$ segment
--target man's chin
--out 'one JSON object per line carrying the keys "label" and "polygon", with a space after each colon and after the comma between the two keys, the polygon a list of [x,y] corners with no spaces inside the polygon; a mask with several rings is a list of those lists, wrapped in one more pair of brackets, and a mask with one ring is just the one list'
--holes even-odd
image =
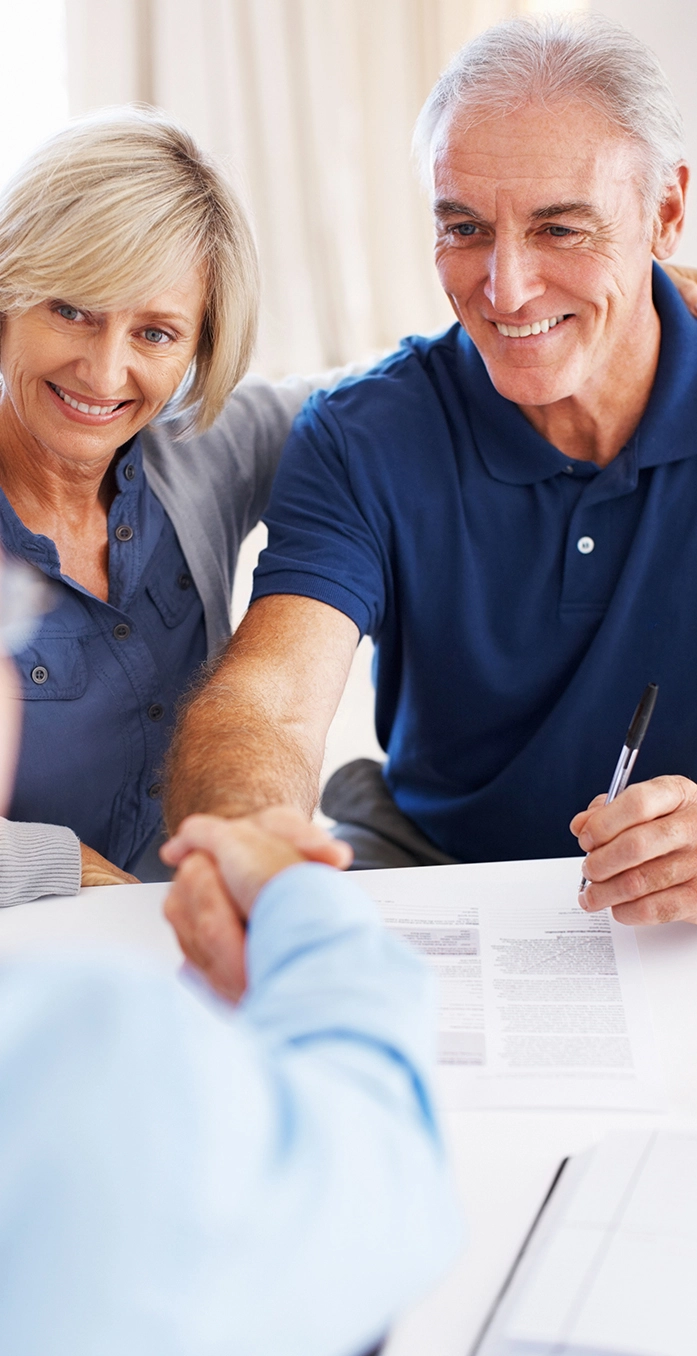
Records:
{"label": "man's chin", "polygon": [[542,367],[513,367],[498,361],[491,362],[482,354],[489,378],[496,390],[503,398],[521,406],[544,406],[569,398],[579,389],[580,381],[577,373],[566,368],[561,370]]}

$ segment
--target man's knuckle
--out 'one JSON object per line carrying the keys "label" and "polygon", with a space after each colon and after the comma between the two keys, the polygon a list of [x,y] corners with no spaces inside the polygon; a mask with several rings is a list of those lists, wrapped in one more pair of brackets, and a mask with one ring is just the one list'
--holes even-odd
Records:
{"label": "man's knuckle", "polygon": [[633,867],[624,873],[623,880],[624,891],[629,899],[633,900],[642,898],[647,892],[649,883],[647,877],[647,868],[642,864]]}
{"label": "man's knuckle", "polygon": [[644,817],[649,811],[654,793],[654,789],[650,783],[637,783],[632,789],[632,799],[637,812]]}
{"label": "man's knuckle", "polygon": [[197,871],[196,862],[191,854],[183,858],[178,868],[177,875],[177,881],[182,885],[188,885],[195,879]]}
{"label": "man's knuckle", "polygon": [[654,906],[653,913],[655,922],[661,924],[673,921],[680,916],[680,908],[678,899],[669,896],[658,898]]}

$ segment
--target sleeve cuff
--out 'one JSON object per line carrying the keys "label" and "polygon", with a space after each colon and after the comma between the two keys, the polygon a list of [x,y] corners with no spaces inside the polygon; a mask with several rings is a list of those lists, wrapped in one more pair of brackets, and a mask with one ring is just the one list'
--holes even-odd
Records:
{"label": "sleeve cuff", "polygon": [[79,840],[72,830],[64,826],[18,822],[0,819],[0,907],[22,904],[47,895],[75,895],[81,887],[81,857]]}
{"label": "sleeve cuff", "polygon": [[260,892],[250,916],[247,937],[249,981],[254,986],[285,965],[288,960],[345,935],[347,929],[371,929],[378,935],[382,934],[379,912],[371,899],[344,873],[323,864],[309,862],[289,867],[270,880]]}

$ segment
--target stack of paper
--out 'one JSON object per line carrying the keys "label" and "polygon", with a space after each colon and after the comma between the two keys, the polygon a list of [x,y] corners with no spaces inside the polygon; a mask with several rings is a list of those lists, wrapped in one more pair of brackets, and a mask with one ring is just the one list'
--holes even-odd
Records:
{"label": "stack of paper", "polygon": [[483,1337],[475,1348],[476,1356],[695,1356],[697,1339],[697,1136],[668,1132],[612,1134],[598,1146],[566,1164]]}

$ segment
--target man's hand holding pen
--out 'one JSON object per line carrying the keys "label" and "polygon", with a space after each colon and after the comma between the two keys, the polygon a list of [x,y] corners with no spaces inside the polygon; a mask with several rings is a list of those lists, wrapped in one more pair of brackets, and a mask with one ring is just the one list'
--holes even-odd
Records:
{"label": "man's hand holding pen", "polygon": [[570,826],[587,856],[582,869],[588,884],[578,898],[584,909],[596,911],[611,907],[617,922],[634,925],[682,921],[697,923],[697,785],[683,776],[664,776],[630,786],[608,805],[604,794],[593,799],[588,809],[576,815]]}

